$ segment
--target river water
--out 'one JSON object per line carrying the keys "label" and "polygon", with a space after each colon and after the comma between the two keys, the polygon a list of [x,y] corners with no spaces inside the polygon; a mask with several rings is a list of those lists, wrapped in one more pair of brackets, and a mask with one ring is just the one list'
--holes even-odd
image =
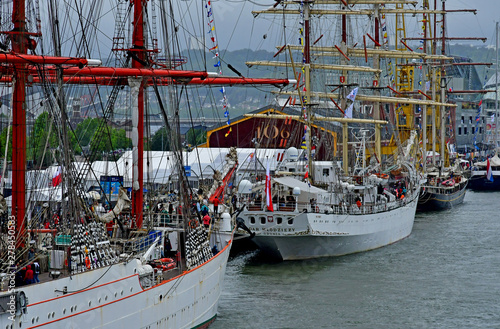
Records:
{"label": "river water", "polygon": [[500,328],[500,193],[483,193],[468,191],[463,204],[445,212],[417,213],[412,234],[400,242],[376,250],[348,256],[315,260],[271,263],[256,251],[234,256],[229,261],[217,319],[210,328],[484,328]]}

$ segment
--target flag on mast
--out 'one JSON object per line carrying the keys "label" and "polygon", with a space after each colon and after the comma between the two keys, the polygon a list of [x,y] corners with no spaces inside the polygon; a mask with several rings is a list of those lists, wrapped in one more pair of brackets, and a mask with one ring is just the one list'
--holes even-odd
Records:
{"label": "flag on mast", "polygon": [[352,101],[353,102],[355,101],[358,91],[358,87],[357,87],[353,89],[346,98]]}
{"label": "flag on mast", "polygon": [[492,182],[494,181],[491,167],[490,163],[489,158],[487,158],[486,175],[487,180],[490,180],[488,181]]}
{"label": "flag on mast", "polygon": [[54,174],[53,173],[52,182],[52,186],[55,187],[59,185],[62,181],[62,173],[61,168],[62,167],[58,166]]}
{"label": "flag on mast", "polygon": [[273,208],[272,197],[271,188],[271,184],[270,167],[269,158],[267,162],[266,177],[265,185],[266,201],[266,205],[268,210],[270,211],[274,211]]}

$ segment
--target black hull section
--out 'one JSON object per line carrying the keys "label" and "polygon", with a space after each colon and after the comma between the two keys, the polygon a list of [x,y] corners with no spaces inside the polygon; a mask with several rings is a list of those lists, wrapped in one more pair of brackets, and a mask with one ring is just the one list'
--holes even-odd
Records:
{"label": "black hull section", "polygon": [[479,191],[500,191],[500,176],[495,176],[494,174],[493,178],[493,182],[490,181],[486,179],[486,176],[473,176],[469,179],[469,183],[468,187],[472,190]]}
{"label": "black hull section", "polygon": [[437,211],[442,210],[449,209],[463,203],[466,192],[467,183],[465,183],[459,187],[459,189],[449,194],[449,189],[440,189],[441,192],[430,192],[426,191],[425,187],[422,187],[422,192],[420,197],[418,201],[417,211],[421,212],[428,211]]}

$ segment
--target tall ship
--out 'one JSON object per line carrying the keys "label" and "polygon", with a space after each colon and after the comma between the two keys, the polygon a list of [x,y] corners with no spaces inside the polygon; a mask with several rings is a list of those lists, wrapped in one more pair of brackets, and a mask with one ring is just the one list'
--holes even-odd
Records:
{"label": "tall ship", "polygon": [[[292,25],[287,17],[299,17],[297,27],[298,37],[283,33],[285,40],[300,40],[300,45],[285,44],[277,45],[275,57],[286,57],[285,62],[273,61],[247,62],[248,66],[289,67],[298,82],[293,91],[278,92],[289,98],[279,99],[274,110],[269,113],[248,115],[266,121],[269,126],[259,127],[256,137],[276,132],[275,142],[288,146],[286,129],[293,129],[292,120],[301,124],[295,131],[302,137],[305,150],[303,157],[299,157],[291,147],[280,154],[272,154],[260,166],[274,168],[266,170],[266,178],[256,173],[257,180],[247,179],[239,182],[239,201],[244,208],[237,220],[256,235],[251,239],[265,251],[283,260],[291,260],[344,255],[379,248],[401,240],[411,234],[421,185],[425,180],[415,167],[420,156],[419,135],[414,123],[416,106],[430,107],[455,106],[435,99],[417,98],[409,92],[413,87],[414,60],[450,60],[447,56],[414,52],[404,41],[404,15],[409,14],[436,13],[436,10],[407,8],[404,1],[363,3],[342,1],[337,3],[324,2],[278,3],[270,9],[254,12],[254,16],[273,14],[283,17],[282,27]],[[387,32],[388,15],[396,15],[396,50],[389,50]],[[353,32],[349,16],[368,16],[369,31]],[[338,17],[336,35],[341,36],[341,40],[327,38],[327,31],[336,25],[316,23],[321,18],[329,19]],[[357,111],[352,111],[358,101],[362,104]],[[340,41],[332,47],[322,43],[329,43]],[[333,141],[326,139],[324,135],[333,136]]]}
{"label": "tall ship", "polygon": [[[226,78],[221,73],[179,69],[187,59],[174,55],[175,39],[169,39],[171,26],[164,26],[163,35],[145,32],[156,31],[157,12],[167,13],[166,3],[146,0],[117,1],[112,10],[116,18],[115,35],[111,43],[116,65],[103,65],[108,59],[87,59],[99,53],[99,20],[103,13],[101,1],[81,2],[74,7],[64,7],[57,1],[48,1],[46,11],[41,12],[39,1],[14,0],[1,4],[2,14],[0,57],[3,91],[12,91],[7,107],[13,122],[6,131],[12,139],[5,144],[2,183],[6,185],[8,168],[12,168],[10,184],[3,189],[12,195],[1,199],[2,287],[0,294],[0,327],[8,328],[205,328],[215,320],[226,267],[233,238],[233,220],[227,211],[210,210],[213,221],[202,222],[196,199],[221,197],[220,180],[198,194],[189,186],[178,129],[180,95],[185,86],[243,84],[287,84],[289,80]],[[98,190],[88,190],[85,179],[97,175],[93,168],[101,143],[115,145],[120,138],[112,134],[92,135],[89,150],[84,151],[76,129],[68,124],[68,95],[79,88],[91,91],[87,102],[101,117],[98,131],[112,131],[106,120],[115,114],[121,91],[126,92],[126,106],[132,115],[130,133],[131,158],[123,164],[132,175],[123,179],[123,175],[101,177]],[[145,88],[152,90],[166,125],[171,128],[166,139],[172,147],[171,159],[175,190],[163,200],[150,191],[155,185],[146,185],[145,168],[150,159],[145,157],[145,111],[152,102]],[[56,164],[48,182],[41,180],[38,174],[47,160]],[[235,157],[227,159],[222,175],[226,177],[236,163]],[[33,125],[30,121],[40,109],[45,111]],[[49,29],[51,38],[42,40],[42,29]],[[163,52],[159,46],[160,36],[165,42]],[[75,159],[76,149],[84,158]],[[32,128],[32,133],[27,139],[26,132]],[[32,146],[38,135],[37,148]]]}
{"label": "tall ship", "polygon": [[[498,96],[498,89],[500,77],[498,70],[498,64],[495,60],[495,75],[489,79],[484,88],[488,91],[483,98],[485,105],[485,115],[492,118],[491,122],[487,124],[487,128],[489,140],[489,145],[493,150],[494,154],[483,161],[479,161],[474,163],[471,169],[471,174],[469,188],[478,191],[496,191],[500,190],[500,159],[498,156],[498,112],[499,105]],[[495,35],[496,39],[495,46],[495,56],[497,60],[498,58],[499,27],[497,22],[495,29]]]}
{"label": "tall ship", "polygon": [[[456,139],[454,126],[456,113],[456,108],[449,108],[443,106],[422,106],[420,115],[422,152],[420,167],[426,176],[426,181],[422,186],[422,191],[418,204],[417,211],[433,211],[451,208],[463,203],[469,179],[467,170],[462,166],[455,151]],[[461,90],[466,88],[459,88],[459,90],[453,90],[452,72],[462,65],[478,65],[486,63],[463,63],[455,58],[451,60],[429,63],[426,59],[421,63],[422,71],[419,82],[420,89],[407,92],[418,93],[429,99],[446,101],[450,98],[448,94],[452,93],[454,100],[464,99],[463,95],[472,94],[479,94],[481,90]],[[448,19],[446,7],[444,1],[440,5],[434,2],[433,13],[422,13],[422,35],[416,38],[406,38],[406,40],[420,39],[421,48],[424,53],[435,54],[440,51],[444,58],[448,39],[460,41],[461,37],[448,37],[446,26]],[[423,1],[423,9],[431,9],[430,1]],[[451,12],[468,12],[475,13],[475,10],[455,10]],[[473,38],[469,37],[464,39],[485,41],[485,38]],[[479,114],[475,121],[480,122]],[[475,134],[479,129],[476,123]],[[437,21],[441,22],[438,29]]]}

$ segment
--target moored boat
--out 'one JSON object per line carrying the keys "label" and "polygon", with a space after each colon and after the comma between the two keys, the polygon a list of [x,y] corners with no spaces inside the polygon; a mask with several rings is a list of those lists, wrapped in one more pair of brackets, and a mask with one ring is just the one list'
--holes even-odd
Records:
{"label": "moored boat", "polygon": [[417,211],[431,211],[449,209],[463,203],[464,198],[466,193],[466,189],[469,181],[466,177],[459,175],[442,180],[431,174],[428,176],[428,180],[426,184],[422,186],[421,194],[418,202]]}
{"label": "moored boat", "polygon": [[471,169],[471,176],[469,180],[469,188],[473,190],[482,191],[500,191],[500,159],[498,155],[494,155],[494,156],[484,161],[474,163]]}

